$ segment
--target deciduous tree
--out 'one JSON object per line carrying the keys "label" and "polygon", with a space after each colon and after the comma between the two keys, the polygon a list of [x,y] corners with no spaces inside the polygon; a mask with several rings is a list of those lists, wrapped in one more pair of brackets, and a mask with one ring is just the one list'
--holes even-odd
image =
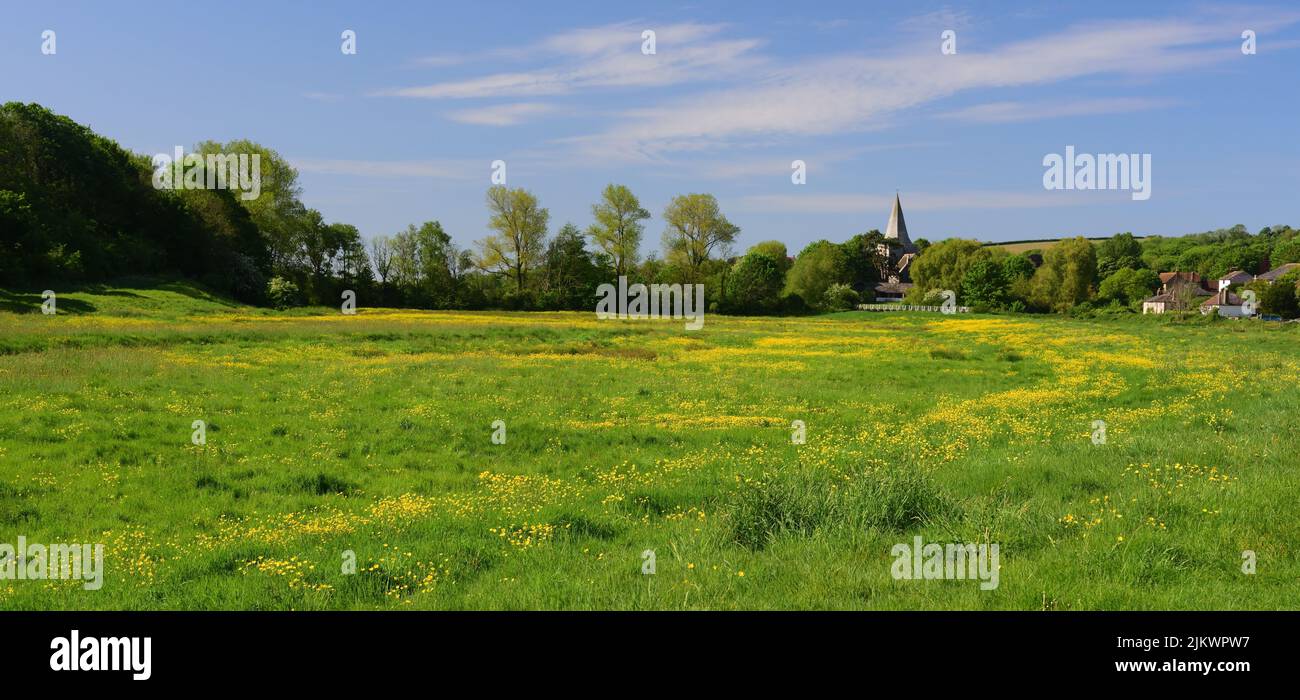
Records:
{"label": "deciduous tree", "polygon": [[639,248],[644,228],[642,222],[650,217],[650,213],[642,207],[634,194],[625,185],[609,184],[603,189],[600,203],[592,206],[592,212],[595,222],[588,228],[588,234],[597,248],[609,256],[614,264],[616,275],[627,275],[637,261]]}
{"label": "deciduous tree", "polygon": [[700,280],[703,265],[715,251],[726,254],[740,230],[721,213],[716,197],[710,194],[687,194],[674,197],[665,210],[664,217],[668,227],[664,235],[664,244],[671,259],[680,261],[686,273],[686,282],[694,283]]}
{"label": "deciduous tree", "polygon": [[1036,272],[1031,284],[1031,300],[1040,308],[1060,312],[1064,312],[1089,299],[1094,293],[1097,270],[1096,250],[1092,243],[1083,237],[1064,239],[1048,249],[1044,255],[1044,263]]}
{"label": "deciduous tree", "polygon": [[808,245],[797,257],[787,276],[785,292],[796,294],[808,305],[815,308],[824,308],[826,290],[833,284],[847,284],[851,278],[845,253],[842,246],[823,240]]}
{"label": "deciduous tree", "polygon": [[510,189],[501,184],[489,188],[486,199],[490,213],[489,226],[495,233],[477,242],[479,253],[476,263],[483,270],[505,275],[513,280],[516,292],[523,292],[528,273],[541,261],[549,219],[549,211],[540,206],[536,196],[522,188]]}

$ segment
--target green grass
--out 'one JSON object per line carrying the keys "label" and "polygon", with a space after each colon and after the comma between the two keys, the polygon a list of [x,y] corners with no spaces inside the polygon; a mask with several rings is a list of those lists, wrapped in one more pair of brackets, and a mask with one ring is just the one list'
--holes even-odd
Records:
{"label": "green grass", "polygon": [[[1056,317],[849,313],[810,318],[708,318],[702,331],[685,331],[681,321],[597,321],[592,313],[485,313],[310,309],[283,313],[244,308],[177,283],[154,287],[96,288],[59,296],[59,316],[39,315],[40,295],[0,293],[0,542],[104,542],[105,586],[94,593],[69,582],[0,581],[0,609],[740,608],[962,609],[1295,608],[1300,585],[1300,460],[1295,452],[1300,358],[1296,325],[1133,318],[1082,321]],[[1001,548],[999,588],[983,592],[974,581],[894,581],[890,548],[920,535],[929,543],[997,542]],[[1242,550],[1257,553],[1257,574],[1241,573]],[[793,420],[807,423],[807,444],[791,444]],[[206,445],[190,444],[194,420],[206,421]],[[1106,444],[1092,444],[1092,421],[1107,423]],[[655,552],[656,574],[642,574],[643,551]],[[495,420],[506,422],[506,443],[492,442]],[[347,552],[356,557],[357,574],[341,573]]]}

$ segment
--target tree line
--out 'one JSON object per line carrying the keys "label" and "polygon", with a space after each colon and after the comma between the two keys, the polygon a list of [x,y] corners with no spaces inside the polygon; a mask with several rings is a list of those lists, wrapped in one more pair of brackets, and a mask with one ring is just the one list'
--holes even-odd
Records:
{"label": "tree line", "polygon": [[877,231],[859,235],[842,245],[819,241],[793,261],[780,241],[765,241],[751,247],[742,257],[731,255],[740,229],[726,218],[713,194],[695,193],[674,196],[661,215],[666,225],[662,240],[663,255],[639,256],[646,222],[652,215],[626,185],[608,184],[591,210],[592,221],[585,229],[567,222],[552,237],[548,237],[549,212],[529,190],[496,185],[486,192],[489,234],[470,248],[459,248],[437,221],[410,226],[394,235],[374,237],[370,246],[378,295],[384,304],[430,308],[592,309],[598,285],[626,276],[630,284],[704,283],[708,308],[713,312],[758,314],[799,313],[820,309],[845,308],[870,295],[885,261],[878,250],[885,238]]}
{"label": "tree line", "polygon": [[[908,302],[925,303],[940,290],[949,289],[957,293],[959,302],[975,309],[1090,314],[1140,312],[1142,302],[1161,288],[1160,272],[1192,272],[1212,281],[1238,270],[1253,276],[1287,263],[1300,262],[1300,232],[1286,225],[1267,227],[1253,235],[1241,225],[1230,228],[1179,237],[1152,236],[1140,239],[1126,231],[1097,243],[1081,237],[1062,240],[1047,248],[1012,254],[1001,248],[966,239],[947,239],[928,247],[911,266],[915,285],[908,294]],[[1300,314],[1296,299],[1300,273],[1291,273],[1270,284],[1258,280],[1242,286],[1257,292],[1260,311],[1293,318]]]}
{"label": "tree line", "polygon": [[[889,271],[888,241],[875,229],[840,242],[817,240],[792,257],[780,241],[761,241],[738,256],[733,248],[741,229],[727,219],[713,194],[693,193],[674,196],[663,211],[662,252],[640,255],[650,213],[627,186],[611,183],[600,192],[586,227],[564,222],[552,236],[550,213],[529,190],[496,185],[485,192],[488,236],[461,248],[438,221],[428,221],[366,241],[354,225],[330,221],[302,203],[297,171],[274,150],[248,140],[198,143],[196,154],[245,153],[260,156],[261,195],[248,201],[227,189],[155,189],[153,161],[39,105],[13,102],[0,106],[0,287],[23,288],[106,281],[129,275],[180,274],[246,303],[278,306],[337,305],[343,290],[355,290],[362,305],[422,308],[591,310],[598,285],[626,276],[630,283],[704,283],[709,312],[744,314],[790,314],[846,309],[874,300],[874,288]],[[1253,235],[1239,227],[1184,237],[1138,239],[1126,232],[1096,245],[1084,239],[1067,239],[1040,252],[1015,255],[971,240],[916,241],[921,251],[912,264],[911,303],[928,303],[938,289],[956,291],[961,304],[982,309],[1057,312],[1133,310],[1158,286],[1157,271],[1182,270],[1213,277],[1234,268],[1252,272],[1300,259],[1300,237],[1288,226],[1271,227]]]}

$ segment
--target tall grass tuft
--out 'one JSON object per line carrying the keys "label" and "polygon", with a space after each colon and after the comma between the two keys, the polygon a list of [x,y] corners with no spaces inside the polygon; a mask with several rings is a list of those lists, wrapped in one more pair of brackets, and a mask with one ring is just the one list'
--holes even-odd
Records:
{"label": "tall grass tuft", "polygon": [[956,505],[935,486],[932,480],[918,470],[898,467],[886,470],[859,470],[847,475],[805,469],[765,474],[762,479],[744,482],[732,498],[728,507],[732,540],[752,550],[762,549],[773,539],[782,536],[813,537],[833,529],[865,531],[870,529],[899,532],[922,525],[938,517],[952,517]]}

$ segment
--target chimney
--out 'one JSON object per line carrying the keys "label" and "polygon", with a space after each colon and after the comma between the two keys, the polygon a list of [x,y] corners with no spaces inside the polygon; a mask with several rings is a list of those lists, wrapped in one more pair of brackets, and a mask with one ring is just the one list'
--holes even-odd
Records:
{"label": "chimney", "polygon": [[1231,280],[1225,278],[1219,280],[1218,290],[1222,291],[1228,288],[1231,284]]}

